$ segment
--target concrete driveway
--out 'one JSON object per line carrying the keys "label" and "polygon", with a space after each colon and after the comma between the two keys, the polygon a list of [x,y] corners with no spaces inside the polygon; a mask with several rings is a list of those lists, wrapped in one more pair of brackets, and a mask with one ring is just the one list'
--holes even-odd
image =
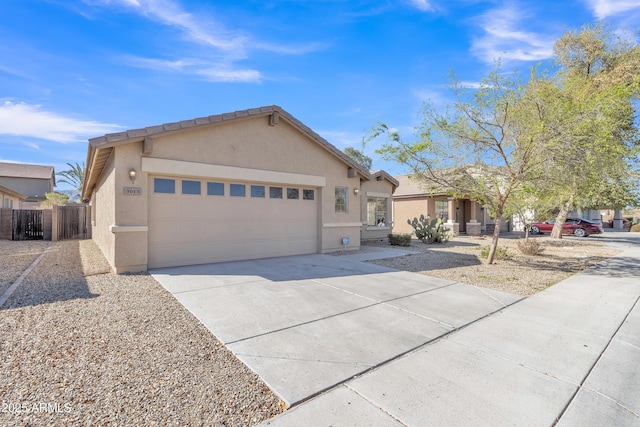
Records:
{"label": "concrete driveway", "polygon": [[522,298],[514,295],[360,262],[367,259],[401,255],[403,251],[382,250],[372,253],[349,256],[309,255],[151,270],[152,276],[169,291],[239,358],[260,376],[270,388],[291,405],[304,401],[366,372],[371,371],[422,346],[504,308]]}

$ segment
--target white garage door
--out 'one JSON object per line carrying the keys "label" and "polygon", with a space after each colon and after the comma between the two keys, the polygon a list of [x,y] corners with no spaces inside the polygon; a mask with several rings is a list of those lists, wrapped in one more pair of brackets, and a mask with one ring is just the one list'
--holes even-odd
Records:
{"label": "white garage door", "polygon": [[218,181],[207,179],[182,178],[151,176],[149,196],[149,227],[148,258],[149,268],[195,264],[313,253],[317,252],[318,245],[317,234],[317,204],[318,192],[316,188],[305,188],[293,185]]}

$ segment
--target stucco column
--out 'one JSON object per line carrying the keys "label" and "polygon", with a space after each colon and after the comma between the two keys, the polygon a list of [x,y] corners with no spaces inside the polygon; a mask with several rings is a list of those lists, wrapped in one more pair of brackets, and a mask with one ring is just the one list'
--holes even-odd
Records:
{"label": "stucco column", "polygon": [[470,211],[471,209],[470,216],[470,222],[477,222],[477,204],[474,200],[470,200]]}
{"label": "stucco column", "polygon": [[459,234],[459,224],[455,220],[456,211],[455,206],[455,199],[452,197],[448,197],[448,220],[445,224],[445,227],[451,230],[455,234]]}
{"label": "stucco column", "polygon": [[467,235],[476,236],[481,235],[481,224],[477,220],[477,206],[476,201],[470,200],[470,221],[466,225],[466,231]]}
{"label": "stucco column", "polygon": [[621,210],[615,210],[614,213],[613,225],[613,229],[620,230],[624,229],[623,225],[623,221],[622,212]]}

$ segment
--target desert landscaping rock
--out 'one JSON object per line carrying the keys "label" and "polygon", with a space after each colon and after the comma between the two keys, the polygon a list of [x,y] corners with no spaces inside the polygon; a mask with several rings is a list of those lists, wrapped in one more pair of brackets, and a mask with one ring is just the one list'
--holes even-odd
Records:
{"label": "desert landscaping rock", "polygon": [[5,292],[20,275],[45,249],[49,246],[50,242],[36,241],[14,241],[0,240],[0,296]]}
{"label": "desert landscaping rock", "polygon": [[[0,425],[207,425],[236,426],[255,425],[281,412],[285,406],[259,378],[229,352],[224,346],[149,275],[116,275],[109,272],[105,259],[92,241],[54,242],[50,250],[0,310],[2,337],[0,344],[0,402],[8,405],[0,415]],[[15,245],[25,253],[20,265],[29,264],[46,246]],[[16,265],[15,272],[2,277],[3,284],[21,273]],[[18,242],[3,242],[3,253],[12,252],[7,246]]]}
{"label": "desert landscaping rock", "polygon": [[[387,267],[414,272],[477,286],[490,288],[522,296],[530,296],[598,263],[620,252],[619,248],[613,248],[593,237],[585,238],[564,238],[556,241],[547,236],[532,237],[540,242],[544,249],[543,255],[537,256],[522,255],[517,248],[517,239],[510,236],[499,239],[499,246],[507,249],[513,257],[509,260],[496,260],[494,264],[488,266],[485,259],[480,258],[480,248],[490,244],[490,237],[483,239],[474,239],[466,237],[457,237],[445,244],[426,244],[414,239],[409,248],[392,247],[421,252],[418,254],[373,261],[370,262]],[[365,245],[391,247],[385,239],[365,243]]]}

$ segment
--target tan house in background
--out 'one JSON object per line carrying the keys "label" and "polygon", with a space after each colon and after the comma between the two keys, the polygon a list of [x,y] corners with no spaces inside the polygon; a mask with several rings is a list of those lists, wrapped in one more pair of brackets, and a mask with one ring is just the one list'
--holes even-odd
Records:
{"label": "tan house in background", "polygon": [[345,248],[358,249],[362,238],[382,232],[382,228],[370,230],[365,198],[386,199],[385,235],[390,232],[389,217],[396,181],[381,171],[372,175],[339,150],[281,108],[274,105],[110,134],[89,141],[82,199],[92,203],[92,237],[117,273],[163,267],[334,251]]}
{"label": "tan house in background", "polygon": [[[489,234],[493,232],[495,222],[483,206],[471,199],[467,198],[457,199],[450,197],[444,192],[427,193],[421,183],[409,175],[395,176],[399,185],[393,196],[393,209],[394,233],[411,233],[414,229],[406,222],[422,215],[428,215],[432,218],[441,217],[445,222],[445,226],[457,233],[472,235]],[[509,222],[503,221],[501,231],[509,231]]]}
{"label": "tan house in background", "polygon": [[22,201],[26,200],[26,196],[20,193],[0,185],[0,208],[15,209],[19,209]]}
{"label": "tan house in background", "polygon": [[53,166],[36,165],[16,163],[0,162],[0,186],[10,189],[26,196],[26,202],[40,202],[46,200],[45,194],[49,192],[53,192],[56,185],[55,176],[55,171]]}

